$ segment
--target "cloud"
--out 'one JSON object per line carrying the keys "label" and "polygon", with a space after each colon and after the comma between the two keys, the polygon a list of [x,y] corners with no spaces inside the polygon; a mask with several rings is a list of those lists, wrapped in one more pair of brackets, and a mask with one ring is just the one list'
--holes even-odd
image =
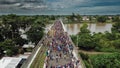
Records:
{"label": "cloud", "polygon": [[[26,9],[38,9],[39,8],[40,9],[47,8],[47,5],[44,4],[44,0],[0,0],[0,8],[2,8],[3,10],[6,9],[10,8],[15,9],[13,8]],[[5,9],[3,9],[3,8],[4,8]]]}
{"label": "cloud", "polygon": [[15,0],[0,0],[0,4],[13,4],[20,1]]}
{"label": "cloud", "polygon": [[79,4],[83,4],[82,3],[90,0],[59,0],[52,2],[48,2],[48,3],[51,7],[49,8],[59,8],[57,9],[62,8],[69,8]]}
{"label": "cloud", "polygon": [[43,9],[47,8],[47,5],[38,4],[30,3],[25,3],[19,8],[28,9]]}
{"label": "cloud", "polygon": [[71,14],[73,12],[85,14],[96,14],[94,13],[98,14],[96,13],[100,14],[107,13],[113,14],[111,13],[120,13],[120,8],[119,10],[120,4],[120,0],[0,0],[0,12],[2,15],[3,11],[5,13],[13,12],[14,14],[14,12],[17,13],[29,13],[33,12],[31,13],[44,14],[55,14],[53,13],[57,14],[55,13],[60,14],[60,13],[63,14]]}

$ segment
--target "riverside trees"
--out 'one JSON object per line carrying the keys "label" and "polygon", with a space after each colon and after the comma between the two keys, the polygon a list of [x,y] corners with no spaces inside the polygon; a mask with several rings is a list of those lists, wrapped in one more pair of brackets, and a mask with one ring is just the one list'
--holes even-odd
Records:
{"label": "riverside trees", "polygon": [[94,40],[93,39],[91,35],[89,30],[87,29],[88,25],[86,24],[82,24],[84,25],[80,28],[80,32],[78,36],[79,36],[78,39],[78,47],[82,48],[83,49],[90,50],[88,49],[93,49],[95,47],[93,43],[90,43]]}
{"label": "riverside trees", "polygon": [[[87,24],[83,24],[83,25],[80,29],[80,31],[78,35],[75,36],[77,37],[73,36],[71,36],[75,38],[72,38],[72,39],[74,43],[78,43],[78,45],[79,49],[88,50],[100,51],[107,52],[112,52],[110,51],[114,52],[112,51],[116,52],[117,51],[118,53],[119,49],[120,45],[119,47],[120,41],[119,42],[120,38],[120,34],[119,29],[120,24],[119,26],[120,23],[118,22],[114,24],[112,29],[112,33],[107,32],[103,33],[95,33],[91,34],[89,30],[87,28]],[[75,39],[79,39],[77,40],[75,42]]]}
{"label": "riverside trees", "polygon": [[74,36],[71,37],[75,37],[71,39],[73,40],[78,38],[76,38],[78,35],[79,40],[78,41],[79,44],[78,45],[79,49],[88,50],[86,51],[98,51],[102,53],[101,54],[97,54],[98,53],[96,52],[96,54],[89,54],[91,53],[86,54],[85,55],[83,51],[83,54],[81,51],[80,54],[84,62],[86,67],[89,68],[119,68],[120,62],[120,52],[119,54],[120,50],[119,51],[120,47],[120,34],[119,29],[118,31],[120,24],[119,26],[119,22],[118,22],[114,24],[112,30],[112,32],[111,33],[107,32],[103,33],[96,33],[90,34],[86,26],[86,24],[84,24],[80,30],[80,32],[76,37]]}

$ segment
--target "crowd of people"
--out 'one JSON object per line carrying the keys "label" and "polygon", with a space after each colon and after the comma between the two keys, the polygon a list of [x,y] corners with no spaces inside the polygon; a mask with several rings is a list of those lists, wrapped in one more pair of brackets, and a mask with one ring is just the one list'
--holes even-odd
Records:
{"label": "crowd of people", "polygon": [[47,51],[46,52],[46,56],[47,56],[45,61],[46,65],[46,68],[77,68],[79,64],[79,60],[76,60],[73,55],[73,53],[72,53],[74,48],[68,36],[67,32],[65,32],[62,25],[60,21],[56,21],[54,25],[52,26],[51,30],[55,32],[54,33],[52,32],[53,35],[51,36],[50,37],[48,33],[49,38],[51,38],[50,42],[46,45],[49,47]]}

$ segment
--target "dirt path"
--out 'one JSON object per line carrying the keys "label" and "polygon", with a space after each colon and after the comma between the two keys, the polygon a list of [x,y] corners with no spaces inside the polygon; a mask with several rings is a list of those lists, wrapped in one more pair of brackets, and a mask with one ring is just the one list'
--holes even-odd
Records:
{"label": "dirt path", "polygon": [[80,50],[78,51],[86,54],[112,54],[109,52],[102,52],[90,51]]}

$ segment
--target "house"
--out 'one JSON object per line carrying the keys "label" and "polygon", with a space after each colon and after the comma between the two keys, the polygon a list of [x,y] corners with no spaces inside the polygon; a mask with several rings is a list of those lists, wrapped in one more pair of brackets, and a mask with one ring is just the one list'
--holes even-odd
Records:
{"label": "house", "polygon": [[83,16],[82,19],[84,21],[89,21],[89,18],[87,16]]}

